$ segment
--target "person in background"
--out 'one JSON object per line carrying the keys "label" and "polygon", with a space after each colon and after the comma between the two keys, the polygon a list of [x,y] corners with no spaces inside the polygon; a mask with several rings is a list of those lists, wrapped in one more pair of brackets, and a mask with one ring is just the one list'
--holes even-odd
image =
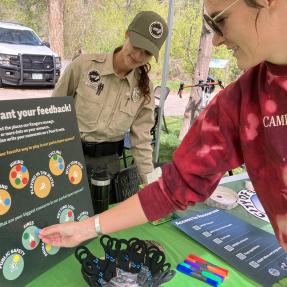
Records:
{"label": "person in background", "polygon": [[132,147],[132,154],[142,181],[146,183],[146,175],[153,171],[151,139],[150,131],[154,123],[154,105],[153,86],[148,75],[151,67],[149,63],[153,55],[157,61],[160,50],[168,34],[168,28],[164,19],[158,14],[152,11],[142,11],[136,15],[130,24],[125,34],[125,40],[123,46],[117,48],[110,53],[88,54],[81,54],[75,58],[65,71],[54,90],[52,96],[72,96],[75,100],[75,106],[86,165],[89,180],[93,171],[106,172],[112,179],[120,169],[119,155],[122,156],[124,135],[129,131]]}
{"label": "person in background", "polygon": [[54,225],[43,229],[40,233],[40,238],[46,243],[58,246],[73,246],[102,233],[109,233],[160,218],[177,209],[184,209],[188,206],[203,201],[211,195],[224,173],[245,163],[247,171],[259,198],[269,218],[277,239],[287,253],[287,59],[287,34],[285,30],[287,25],[287,0],[204,0],[207,13],[203,18],[214,32],[213,43],[216,46],[224,45],[234,53],[238,66],[246,72],[237,80],[218,93],[206,109],[200,115],[174,154],[172,163],[164,165],[162,177],[157,181],[147,186],[137,194],[112,209],[90,218],[83,222]]}

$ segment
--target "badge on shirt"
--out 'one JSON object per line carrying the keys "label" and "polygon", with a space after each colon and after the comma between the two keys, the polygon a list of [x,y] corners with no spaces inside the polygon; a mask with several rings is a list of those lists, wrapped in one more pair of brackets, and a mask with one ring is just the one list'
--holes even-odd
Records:
{"label": "badge on shirt", "polygon": [[100,72],[96,70],[93,70],[88,73],[88,85],[96,90],[97,95],[100,95],[104,87],[104,85],[101,81],[101,76]]}
{"label": "badge on shirt", "polygon": [[131,96],[132,101],[135,103],[139,101],[140,99],[140,91],[138,87],[135,87]]}
{"label": "badge on shirt", "polygon": [[101,76],[99,72],[100,71],[94,70],[90,71],[88,74],[88,78],[89,82],[93,85],[97,85],[101,80]]}

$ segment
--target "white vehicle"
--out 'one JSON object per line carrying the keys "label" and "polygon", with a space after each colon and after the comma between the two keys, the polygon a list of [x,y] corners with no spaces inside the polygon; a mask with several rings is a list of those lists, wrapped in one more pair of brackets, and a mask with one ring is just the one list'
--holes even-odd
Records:
{"label": "white vehicle", "polygon": [[60,77],[61,61],[60,57],[49,48],[49,44],[41,40],[33,30],[20,24],[11,23],[11,22],[0,21],[0,87],[4,84],[16,86],[54,86],[59,78]]}

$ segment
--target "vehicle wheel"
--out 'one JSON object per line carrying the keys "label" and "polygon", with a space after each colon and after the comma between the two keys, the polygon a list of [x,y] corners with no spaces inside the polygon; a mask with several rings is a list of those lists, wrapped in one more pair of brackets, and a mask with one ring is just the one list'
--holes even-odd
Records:
{"label": "vehicle wheel", "polygon": [[3,87],[2,80],[0,77],[0,88],[2,88]]}

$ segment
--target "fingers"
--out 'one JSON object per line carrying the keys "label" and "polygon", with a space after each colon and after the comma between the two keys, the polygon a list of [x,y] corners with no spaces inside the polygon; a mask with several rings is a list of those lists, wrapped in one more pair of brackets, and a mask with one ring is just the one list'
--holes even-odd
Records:
{"label": "fingers", "polygon": [[51,235],[55,233],[60,233],[62,228],[60,224],[56,224],[48,227],[46,227],[40,230],[39,237],[42,236],[47,236]]}
{"label": "fingers", "polygon": [[48,227],[42,229],[39,233],[39,238],[45,243],[50,244],[54,246],[57,246],[54,244],[59,244],[60,242],[60,238],[61,238],[60,234],[58,230],[59,229],[56,225]]}
{"label": "fingers", "polygon": [[74,237],[68,236],[64,236],[58,233],[57,233],[47,236],[42,236],[41,239],[43,243],[49,244],[55,247],[73,247],[77,246],[80,242],[77,241]]}
{"label": "fingers", "polygon": [[42,241],[43,242],[47,244],[49,244],[53,246],[57,246],[58,247],[63,246],[62,239],[61,235],[58,233],[54,233],[56,234],[46,235],[48,236],[40,235],[39,236],[39,237]]}
{"label": "fingers", "polygon": [[39,233],[39,237],[44,243],[49,244],[53,246],[61,246],[62,242],[61,228],[59,223],[42,229]]}
{"label": "fingers", "polygon": [[42,241],[44,243],[49,244],[56,247],[72,247],[77,246],[79,242],[77,240],[76,232],[74,232],[74,224],[71,222],[67,222],[69,223],[57,224],[53,225],[42,229],[39,233],[39,237]]}

